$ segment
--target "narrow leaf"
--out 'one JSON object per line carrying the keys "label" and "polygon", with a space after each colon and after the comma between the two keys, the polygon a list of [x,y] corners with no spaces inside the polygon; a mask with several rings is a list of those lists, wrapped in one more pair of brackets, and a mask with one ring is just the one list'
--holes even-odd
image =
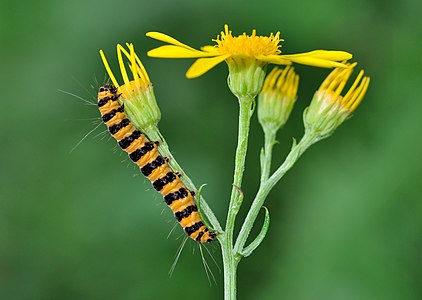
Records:
{"label": "narrow leaf", "polygon": [[202,189],[208,184],[203,184],[199,187],[197,195],[197,199],[196,203],[198,208],[198,212],[202,221],[205,225],[208,228],[213,231],[215,231],[212,226],[208,223],[207,218],[204,218],[204,214],[202,213],[201,204],[201,195]]}
{"label": "narrow leaf", "polygon": [[265,210],[265,217],[263,226],[260,233],[259,234],[253,242],[248,246],[243,249],[240,253],[242,256],[246,257],[250,255],[261,243],[265,237],[270,225],[270,219],[269,212],[267,208],[263,206]]}
{"label": "narrow leaf", "polygon": [[260,157],[260,163],[261,169],[263,169],[265,157],[264,148],[261,148]]}

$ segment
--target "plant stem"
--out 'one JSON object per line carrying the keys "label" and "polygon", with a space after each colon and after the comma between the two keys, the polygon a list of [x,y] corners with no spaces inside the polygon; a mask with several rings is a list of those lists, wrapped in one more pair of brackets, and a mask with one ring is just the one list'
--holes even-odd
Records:
{"label": "plant stem", "polygon": [[290,152],[284,162],[273,174],[273,175],[263,182],[261,182],[261,185],[246,217],[239,234],[234,248],[234,253],[240,253],[243,249],[254,223],[256,219],[260,209],[269,193],[275,185],[284,175],[288,170],[290,170],[298,159],[312,144],[316,142],[316,138],[312,135],[306,132],[305,134],[299,143],[293,146]]}
{"label": "plant stem", "polygon": [[245,164],[248,142],[250,122],[253,111],[254,97],[246,97],[244,98],[239,98],[239,125],[238,140],[235,158],[235,167],[232,192],[226,222],[225,233],[219,236],[219,240],[221,244],[222,249],[224,276],[224,290],[225,300],[236,300],[236,273],[237,267],[240,257],[235,255],[233,251],[233,238],[235,222],[236,217],[242,203],[243,195],[240,189],[241,188]]}
{"label": "plant stem", "polygon": [[250,123],[250,119],[252,115],[251,107],[254,99],[247,98],[245,99],[239,99],[240,108],[239,119],[239,123],[238,142],[236,150],[235,161],[235,168],[233,181],[233,185],[227,218],[226,227],[226,234],[233,237],[233,232],[235,219],[238,212],[240,208],[242,201],[241,193],[240,189],[242,184],[243,174],[245,166],[245,162],[247,150]]}
{"label": "plant stem", "polygon": [[[222,252],[224,275],[224,300],[235,300],[237,292],[236,286],[237,272],[237,267],[239,259],[235,257],[232,244],[227,239],[229,238],[225,232],[225,238],[223,242],[220,241],[222,248]],[[226,231],[227,233],[227,228]]]}

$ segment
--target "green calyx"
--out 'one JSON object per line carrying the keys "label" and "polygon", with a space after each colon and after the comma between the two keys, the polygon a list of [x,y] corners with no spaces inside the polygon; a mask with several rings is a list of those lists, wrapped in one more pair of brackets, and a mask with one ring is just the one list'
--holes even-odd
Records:
{"label": "green calyx", "polygon": [[144,131],[149,128],[157,126],[157,125],[161,118],[161,113],[156,101],[154,93],[153,88],[151,85],[141,91],[136,91],[130,94],[130,97],[122,98],[123,103],[125,108],[125,112],[130,120],[134,125],[137,128]]}
{"label": "green calyx", "polygon": [[232,93],[239,98],[254,98],[258,95],[262,88],[264,81],[266,73],[266,68],[267,64],[254,59],[246,58],[228,58],[227,63],[229,68],[228,85]]}
{"label": "green calyx", "polygon": [[320,140],[328,137],[333,134],[337,127],[341,125],[352,113],[349,109],[344,108],[341,99],[332,97],[332,94],[321,92],[316,92],[309,106],[304,110],[303,119],[306,132],[310,132]]}
{"label": "green calyx", "polygon": [[263,92],[259,95],[258,100],[258,105],[257,109],[259,122],[264,129],[271,129],[276,131],[285,125],[290,115],[294,105],[296,99],[291,99],[274,91],[268,92]]}

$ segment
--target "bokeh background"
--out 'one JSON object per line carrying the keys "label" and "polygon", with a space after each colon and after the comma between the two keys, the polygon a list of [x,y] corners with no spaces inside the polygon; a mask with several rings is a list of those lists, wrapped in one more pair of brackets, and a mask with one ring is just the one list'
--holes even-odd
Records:
{"label": "bokeh background", "polygon": [[[352,118],[330,138],[313,146],[272,192],[266,204],[272,216],[272,223],[266,240],[251,257],[240,262],[238,279],[238,299],[325,299],[365,300],[422,299],[422,218],[421,99],[422,41],[421,2],[416,0],[394,1],[200,1],[19,1],[0,0],[0,79],[2,83],[0,149],[0,299],[222,299],[222,275],[206,254],[217,282],[209,285],[196,244],[188,242],[171,279],[168,274],[183,235],[179,227],[167,238],[175,222],[160,197],[117,148],[113,140],[100,134],[105,128],[101,126],[70,153],[71,149],[93,128],[98,116],[98,109],[58,90],[63,90],[94,102],[97,86],[105,81],[105,72],[97,52],[102,47],[115,67],[115,44],[130,41],[134,43],[155,85],[162,116],[160,127],[177,159],[197,185],[208,183],[204,193],[220,220],[224,219],[230,190],[237,128],[237,104],[226,85],[227,67],[222,64],[200,78],[188,81],[183,75],[193,60],[170,60],[146,58],[146,51],[160,44],[144,36],[146,31],[163,31],[195,47],[210,43],[227,22],[236,34],[256,28],[263,36],[279,30],[285,39],[282,50],[287,54],[317,49],[340,49],[349,51],[372,78],[367,96]],[[288,124],[278,137],[280,143],[275,149],[275,166],[282,162],[289,149],[292,137],[300,138],[303,132],[301,114],[328,70],[297,66],[301,81],[298,101]],[[240,221],[258,185],[259,171],[258,155],[263,138],[256,116],[253,121],[244,187],[246,198]],[[221,261],[218,244],[208,247],[217,262]]]}

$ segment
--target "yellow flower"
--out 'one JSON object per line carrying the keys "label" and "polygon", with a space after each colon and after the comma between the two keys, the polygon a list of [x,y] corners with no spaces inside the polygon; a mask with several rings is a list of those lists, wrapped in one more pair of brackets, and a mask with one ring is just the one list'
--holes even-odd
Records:
{"label": "yellow flower", "polygon": [[[148,75],[142,63],[137,55],[134,50],[134,47],[132,43],[125,43],[129,50],[129,52],[122,46],[119,44],[117,44],[117,53],[118,61],[120,69],[124,84],[120,86],[114,75],[102,50],[100,50],[100,54],[104,65],[110,78],[113,83],[118,89],[119,93],[123,94],[123,96],[128,98],[132,92],[133,92],[137,89],[145,89],[152,84],[151,83]],[[132,73],[133,80],[129,80],[127,72],[123,58],[122,52],[128,60],[130,64],[129,66]]]}
{"label": "yellow flower", "polygon": [[263,88],[258,97],[258,119],[264,130],[269,130],[276,131],[280,128],[287,122],[296,100],[299,81],[299,76],[294,71],[293,67],[288,66],[282,70],[276,67],[269,73],[264,82]]}
{"label": "yellow flower", "polygon": [[214,41],[217,45],[201,47],[201,50],[197,50],[165,34],[157,32],[147,32],[147,36],[169,44],[150,50],[147,54],[152,57],[171,58],[198,58],[186,73],[187,78],[192,78],[200,76],[225,60],[230,66],[230,62],[240,59],[260,62],[264,65],[268,64],[287,65],[294,63],[327,68],[338,67],[346,67],[341,61],[352,59],[352,54],[342,51],[331,51],[319,50],[303,53],[287,55],[281,55],[280,45],[279,44],[282,40],[279,32],[265,36],[257,36],[256,30],[253,30],[251,35],[242,34],[234,37],[226,24],[224,30]]}
{"label": "yellow flower", "polygon": [[[142,130],[151,126],[156,126],[161,117],[161,113],[156,102],[152,84],[144,66],[135,52],[134,47],[132,43],[126,43],[128,50],[119,44],[117,44],[117,54],[120,70],[124,84],[120,86],[114,75],[102,50],[99,51],[104,65],[110,78],[114,85],[118,89],[118,93],[121,94],[120,100],[124,105],[125,112],[130,120],[137,128]],[[125,66],[124,56],[128,61],[133,80],[129,78],[128,73]]]}
{"label": "yellow flower", "polygon": [[354,111],[364,98],[370,82],[370,78],[364,75],[364,70],[360,71],[357,77],[352,85],[344,96],[340,95],[342,92],[357,63],[348,64],[349,68],[335,68],[324,81],[314,96],[309,106],[304,113],[304,122],[306,131],[311,133],[321,139],[330,136],[338,126],[342,124],[345,120],[351,116]]}

